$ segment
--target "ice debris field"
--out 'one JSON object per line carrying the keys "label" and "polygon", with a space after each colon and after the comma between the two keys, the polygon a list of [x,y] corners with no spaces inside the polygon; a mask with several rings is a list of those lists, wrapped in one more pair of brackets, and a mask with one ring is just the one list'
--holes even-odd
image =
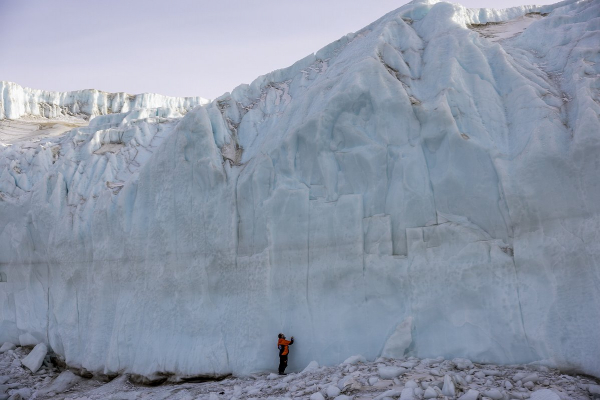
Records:
{"label": "ice debris field", "polygon": [[124,375],[111,380],[92,378],[78,371],[62,370],[54,365],[51,357],[40,354],[32,374],[29,368],[31,355],[35,350],[26,356],[27,351],[21,347],[0,354],[0,375],[0,391],[5,390],[4,398],[19,399],[40,399],[91,400],[178,399],[182,400],[205,399],[211,400],[226,399],[295,398],[315,400],[387,400],[394,399],[407,400],[426,399],[493,400],[525,399],[536,400],[571,400],[600,398],[600,385],[588,377],[565,375],[541,365],[485,365],[475,364],[466,359],[444,360],[442,356],[435,359],[420,359],[413,357],[394,359],[379,358],[371,363],[361,356],[352,356],[339,365],[323,367],[313,360],[300,372],[283,376],[273,373],[260,373],[238,378],[228,376],[224,380],[199,383],[182,381],[155,386],[142,385]]}
{"label": "ice debris field", "polygon": [[[588,380],[560,374],[600,375],[600,1],[569,0],[547,6],[524,6],[501,10],[475,9],[433,0],[416,0],[293,64],[240,86],[214,100],[91,91],[59,93],[24,88],[14,83],[0,82],[0,342],[21,346],[3,353],[0,374],[29,385],[31,397],[74,378],[56,367],[97,379],[121,379],[107,384],[127,388],[126,378],[143,383],[241,377],[212,384],[231,397],[255,395],[230,391],[250,384],[242,378],[275,370],[277,365],[276,334],[281,331],[296,336],[288,372],[302,371],[312,360],[324,366],[318,381],[304,387],[323,385],[323,379],[342,379],[344,359],[360,353],[370,362],[379,358],[416,360],[464,358],[503,371],[500,379],[465,370],[441,372],[402,376],[385,397],[424,397],[454,385],[457,395],[473,384],[471,397],[515,396],[577,398],[593,397]],[[51,361],[41,375],[28,375],[19,364],[33,346],[45,346]],[[372,396],[364,380],[378,374],[379,363],[356,366],[361,389],[350,396]],[[260,396],[317,396],[299,384],[289,392],[261,391]],[[513,375],[542,373],[533,386]],[[285,381],[263,379],[256,380],[272,388]],[[97,381],[76,380],[84,386]]]}

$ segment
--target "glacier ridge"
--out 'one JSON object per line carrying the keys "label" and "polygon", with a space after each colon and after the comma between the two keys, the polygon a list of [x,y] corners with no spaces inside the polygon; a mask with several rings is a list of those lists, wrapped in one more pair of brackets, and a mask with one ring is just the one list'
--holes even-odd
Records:
{"label": "glacier ridge", "polygon": [[47,118],[54,118],[68,116],[81,116],[88,119],[95,116],[116,113],[123,113],[138,109],[156,108],[160,107],[167,108],[183,113],[198,105],[205,104],[210,100],[199,97],[172,97],[149,93],[131,95],[123,92],[119,93],[109,93],[93,89],[68,92],[55,92],[26,88],[12,82],[0,81],[0,119],[16,119],[26,116],[39,116]]}
{"label": "glacier ridge", "polygon": [[[568,0],[551,6],[488,10],[435,1],[415,1],[284,69],[275,71],[186,113],[178,111],[182,101],[136,109],[110,106],[121,113],[102,115],[107,99],[87,108],[91,124],[40,142],[25,141],[0,147],[0,268],[0,341],[45,342],[70,365],[100,373],[175,374],[184,376],[242,374],[271,369],[276,365],[275,334],[281,331],[295,335],[290,367],[299,371],[312,360],[333,365],[358,352],[372,360],[394,344],[385,343],[401,330],[406,355],[422,357],[465,357],[477,362],[512,363],[537,362],[600,377],[600,344],[594,333],[600,331],[600,246],[600,194],[598,154],[600,147],[600,3]],[[504,22],[531,13],[544,14],[515,37],[493,43],[473,29],[474,25]],[[17,118],[24,113],[4,101],[4,114]],[[32,104],[18,99],[10,104]]]}

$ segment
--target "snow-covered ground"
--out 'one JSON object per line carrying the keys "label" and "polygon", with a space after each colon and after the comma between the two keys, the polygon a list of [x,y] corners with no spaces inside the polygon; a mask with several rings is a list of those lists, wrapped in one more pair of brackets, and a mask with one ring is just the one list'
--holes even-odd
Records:
{"label": "snow-covered ground", "polygon": [[283,376],[268,372],[240,378],[228,377],[220,381],[164,383],[158,386],[142,386],[126,375],[109,378],[92,377],[79,371],[61,370],[52,363],[50,356],[46,357],[41,368],[34,373],[20,363],[31,350],[20,347],[0,354],[0,399],[18,400],[17,393],[24,399],[108,400],[161,399],[177,399],[182,400],[205,399],[213,400],[222,399],[286,398],[320,400],[327,399],[347,400],[394,399],[408,400],[419,399],[507,400],[512,399],[559,400],[600,399],[600,386],[597,381],[585,376],[566,375],[541,365],[519,365],[501,366],[489,364],[475,364],[465,359],[446,360],[442,358],[430,359],[420,359],[413,357],[398,359],[381,358],[373,362],[368,362],[361,356],[353,356],[338,366],[321,367],[314,361],[304,371]]}
{"label": "snow-covered ground", "polygon": [[506,39],[513,38],[524,32],[531,23],[544,17],[539,13],[529,13],[513,20],[509,20],[504,22],[493,22],[477,25],[472,25],[471,28],[479,33],[491,42],[497,42]]}
{"label": "snow-covered ground", "polygon": [[[165,374],[179,380],[196,376],[246,375],[269,370],[277,362],[270,339],[279,331],[292,332],[301,339],[295,346],[289,371],[300,371],[313,359],[324,365],[336,365],[355,353],[373,360],[383,354],[398,357],[466,357],[480,363],[513,364],[536,363],[600,377],[600,245],[600,118],[600,1],[568,0],[548,7],[525,6],[502,10],[474,9],[432,0],[416,0],[286,68],[260,77],[206,104],[199,98],[176,99],[152,95],[132,96],[91,91],[51,93],[2,82],[2,108],[6,141],[0,146],[0,340],[27,345],[46,344],[71,367],[106,375],[129,373],[152,379]],[[79,117],[88,116],[90,123],[57,135],[55,131],[39,136],[25,127],[22,141],[14,138],[14,119]]]}
{"label": "snow-covered ground", "polygon": [[72,117],[52,118],[36,117],[30,116],[17,119],[0,119],[0,144],[12,144],[27,141],[38,141],[45,138],[58,137],[62,135],[66,132],[76,127],[85,126],[90,122],[82,118]]}

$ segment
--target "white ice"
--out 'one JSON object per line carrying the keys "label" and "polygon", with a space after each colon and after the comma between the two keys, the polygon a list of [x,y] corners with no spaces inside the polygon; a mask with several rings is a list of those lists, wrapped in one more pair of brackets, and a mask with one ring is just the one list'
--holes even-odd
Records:
{"label": "white ice", "polygon": [[199,104],[205,104],[209,101],[200,97],[192,97],[180,98],[148,93],[137,95],[132,95],[125,93],[112,93],[104,92],[93,89],[70,92],[53,92],[26,88],[12,82],[0,81],[0,119],[9,119],[14,120],[24,116],[31,117],[59,118],[73,116],[87,117],[87,118],[114,113],[125,113],[133,110],[163,107],[170,108],[180,112],[188,110]]}
{"label": "white ice", "polygon": [[[374,361],[385,347],[397,357],[462,357],[477,362],[508,364],[533,362],[600,377],[600,244],[600,119],[600,2],[568,0],[548,7],[525,6],[502,10],[470,9],[448,3],[422,0],[407,4],[354,34],[350,34],[285,69],[275,71],[197,108],[204,101],[143,95],[133,98],[90,91],[55,94],[2,84],[3,128],[16,120],[81,118],[90,122],[61,134],[33,136],[27,127],[22,140],[12,137],[0,146],[0,341],[28,344],[45,343],[71,367],[108,376],[129,372],[141,382],[168,376],[183,378],[243,375],[269,370],[277,361],[276,333],[296,336],[289,370],[300,371],[314,360],[320,365],[335,365],[358,353]],[[509,38],[496,29],[494,42],[477,25],[506,22],[488,27],[511,29]],[[541,13],[523,31],[512,29],[530,13]]]}

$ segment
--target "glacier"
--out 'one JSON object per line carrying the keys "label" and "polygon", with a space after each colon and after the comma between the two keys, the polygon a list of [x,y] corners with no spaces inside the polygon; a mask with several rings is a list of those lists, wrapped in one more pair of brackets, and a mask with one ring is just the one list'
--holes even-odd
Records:
{"label": "glacier", "polygon": [[78,116],[89,119],[101,115],[116,113],[125,113],[132,110],[154,108],[167,108],[175,111],[184,112],[198,105],[210,103],[209,101],[198,96],[182,98],[178,97],[172,97],[149,93],[132,96],[126,93],[108,93],[93,89],[70,92],[52,92],[21,87],[15,83],[2,81],[0,85],[1,100],[0,113],[0,119],[16,119],[26,116],[35,116],[47,118],[52,118],[70,116]]}
{"label": "glacier", "polygon": [[[289,67],[266,74],[211,101],[85,91],[65,93],[42,92],[2,82],[0,135],[5,127],[20,123],[67,127],[43,136],[26,129],[28,137],[0,141],[0,341],[29,345],[45,343],[69,365],[100,374],[203,376],[243,375],[276,367],[276,334],[282,331],[297,338],[291,352],[290,370],[301,370],[311,361],[333,366],[358,353],[373,361],[384,352],[400,356],[464,358],[483,363],[537,363],[600,377],[600,179],[600,2],[567,0],[550,6],[525,6],[501,10],[475,9],[433,0],[415,0],[355,33],[346,36]],[[500,38],[492,29],[527,19],[525,29]]]}

